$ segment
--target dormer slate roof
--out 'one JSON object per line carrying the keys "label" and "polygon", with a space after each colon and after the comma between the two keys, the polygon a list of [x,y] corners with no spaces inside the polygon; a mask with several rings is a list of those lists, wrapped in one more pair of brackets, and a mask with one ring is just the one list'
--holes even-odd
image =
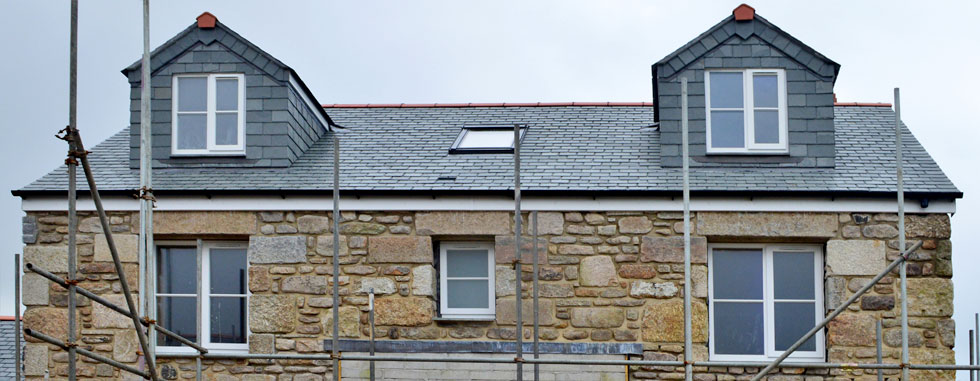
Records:
{"label": "dormer slate roof", "polygon": [[[167,41],[150,52],[150,64],[154,74],[178,58],[190,48],[198,43],[208,45],[215,42],[219,43],[271,77],[278,78],[284,78],[291,74],[296,80],[307,97],[317,104],[316,98],[299,76],[293,69],[249,41],[225,25],[215,19],[213,28],[201,28],[198,23],[192,24]],[[141,82],[141,72],[142,60],[140,59],[120,71],[133,83]],[[333,128],[334,124],[329,115],[321,109],[322,115]]]}
{"label": "dormer slate roof", "polygon": [[834,82],[840,69],[840,65],[815,50],[779,28],[761,16],[755,14],[751,20],[737,21],[734,15],[729,16],[686,44],[665,57],[653,65],[654,73],[666,78],[672,77],[707,53],[721,46],[726,41],[732,38],[748,39],[753,35],[802,65],[816,75]]}
{"label": "dormer slate roof", "polygon": [[[450,155],[448,150],[463,124],[529,124],[522,148],[522,191],[526,194],[574,195],[579,194],[680,194],[681,170],[660,166],[660,132],[651,126],[654,112],[650,105],[618,106],[416,107],[370,107],[364,106],[329,108],[333,120],[347,128],[341,134],[341,188],[344,193],[405,194],[453,193],[469,195],[484,193],[510,194],[513,187],[513,157],[509,154]],[[894,138],[894,112],[887,106],[839,106],[835,108],[836,166],[832,168],[714,167],[691,170],[691,190],[696,194],[771,194],[882,195],[895,193]],[[319,140],[290,166],[283,168],[170,168],[153,170],[154,190],[156,194],[205,193],[264,193],[281,194],[304,193],[328,194],[332,188],[333,131]],[[129,133],[127,129],[94,146],[89,143],[90,158],[100,189],[105,193],[133,194],[138,187],[138,170],[128,167]],[[963,196],[908,129],[904,129],[905,190],[908,197],[958,198]],[[64,193],[68,179],[64,165],[14,193],[18,196],[47,193]],[[79,174],[79,187],[86,190],[84,179]]]}

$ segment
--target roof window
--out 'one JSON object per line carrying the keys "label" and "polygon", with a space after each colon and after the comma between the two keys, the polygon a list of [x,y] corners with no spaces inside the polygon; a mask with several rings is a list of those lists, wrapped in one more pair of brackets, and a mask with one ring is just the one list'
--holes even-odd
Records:
{"label": "roof window", "polygon": [[[514,129],[513,125],[493,125],[491,126],[464,126],[457,137],[450,149],[450,153],[512,153],[514,148]],[[527,125],[520,125],[520,139],[523,140],[527,130]]]}

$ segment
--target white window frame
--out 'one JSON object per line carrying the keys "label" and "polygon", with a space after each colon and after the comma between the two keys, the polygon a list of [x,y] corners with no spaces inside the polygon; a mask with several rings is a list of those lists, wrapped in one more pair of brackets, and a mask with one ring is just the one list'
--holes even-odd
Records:
{"label": "white window frame", "polygon": [[[788,122],[786,77],[784,69],[722,69],[718,70],[706,70],[704,76],[706,120],[706,153],[711,154],[785,154],[789,152],[788,145]],[[744,147],[713,147],[711,136],[711,111],[742,111],[744,127]],[[711,108],[710,82],[711,73],[722,73],[725,72],[738,72],[743,73],[743,108]],[[779,143],[755,143],[755,136],[754,113],[755,109],[764,110],[778,110],[778,119]],[[775,74],[777,78],[777,84],[778,108],[754,107],[754,100],[753,79],[755,74]]]}
{"label": "white window frame", "polygon": [[[709,359],[713,361],[769,361],[777,358],[784,352],[775,350],[774,305],[774,281],[772,269],[773,252],[814,252],[814,300],[798,300],[815,303],[815,311],[814,322],[821,322],[825,316],[824,295],[824,272],[823,249],[820,245],[797,244],[711,244],[709,248],[708,263]],[[713,281],[713,249],[759,249],[763,251],[763,288],[765,355],[715,354],[714,309],[715,304]],[[797,362],[825,362],[825,329],[821,329],[814,335],[815,345],[815,351],[807,351],[797,350],[787,358]],[[783,302],[792,302],[797,300],[779,299]],[[725,299],[719,301],[739,301]]]}
{"label": "white window frame", "polygon": [[[232,353],[249,352],[248,339],[250,332],[248,315],[250,311],[248,307],[251,293],[247,286],[249,273],[245,271],[245,297],[246,314],[244,332],[246,342],[233,344],[225,343],[210,343],[210,299],[214,296],[220,297],[229,296],[240,297],[240,295],[222,294],[210,294],[210,249],[248,249],[248,242],[226,241],[202,241],[199,247],[196,241],[156,241],[154,251],[154,261],[157,257],[157,250],[161,247],[181,247],[196,248],[199,256],[201,276],[199,280],[200,298],[193,294],[197,301],[197,305],[200,311],[201,320],[198,332],[202,346],[216,353]],[[157,345],[157,352],[161,354],[169,354],[198,353],[195,349],[185,345],[175,346],[169,346]],[[183,296],[187,298],[187,294],[170,294],[154,292],[154,298],[158,300],[160,296]],[[246,259],[246,271],[249,266]]]}
{"label": "white window frame", "polygon": [[[440,290],[439,294],[440,306],[440,317],[447,318],[491,318],[495,317],[495,264],[494,243],[490,242],[440,242],[439,270]],[[449,308],[448,303],[447,290],[448,279],[447,250],[486,250],[487,254],[488,308]],[[467,279],[465,278],[452,278],[455,279]]]}
{"label": "white window frame", "polygon": [[[171,138],[172,155],[178,156],[183,155],[195,156],[208,155],[236,156],[245,154],[245,74],[221,73],[213,73],[211,74],[185,74],[173,75],[172,82],[172,128]],[[216,80],[234,78],[238,80],[238,108],[237,145],[216,145],[216,113],[230,113],[230,110],[216,111]],[[178,114],[206,114],[206,149],[178,149]],[[207,78],[207,90],[206,111],[196,111],[192,112],[178,111],[179,83],[179,78],[189,78],[191,77]]]}

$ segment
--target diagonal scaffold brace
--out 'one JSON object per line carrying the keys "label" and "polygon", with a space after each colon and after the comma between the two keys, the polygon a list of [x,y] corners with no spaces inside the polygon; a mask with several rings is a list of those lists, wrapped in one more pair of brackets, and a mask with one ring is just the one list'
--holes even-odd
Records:
{"label": "diagonal scaffold brace", "polygon": [[[147,364],[147,379],[157,380],[155,362],[152,356],[145,356],[150,353],[147,333],[142,328],[142,322],[138,315],[137,310],[126,275],[119,257],[118,250],[114,241],[110,223],[106,214],[88,158],[88,153],[85,149],[81,137],[77,128],[70,126],[64,130],[63,139],[68,140],[73,149],[74,155],[79,160],[84,172],[91,196],[95,205],[108,248],[111,254],[115,270],[119,279],[124,297],[126,301],[128,314],[132,321],[137,334],[141,349]],[[151,326],[155,323],[151,321],[147,321]]]}

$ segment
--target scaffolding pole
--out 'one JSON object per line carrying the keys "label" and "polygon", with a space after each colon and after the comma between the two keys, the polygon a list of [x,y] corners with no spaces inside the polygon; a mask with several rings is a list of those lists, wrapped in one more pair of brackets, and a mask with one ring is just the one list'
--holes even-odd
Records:
{"label": "scaffolding pole", "polygon": [[334,153],[333,168],[333,252],[332,260],[333,274],[333,284],[332,293],[333,301],[332,344],[331,352],[332,364],[333,381],[340,381],[339,344],[338,338],[339,332],[339,251],[340,243],[339,232],[340,226],[339,185],[340,179],[339,174],[340,168],[339,164],[340,156],[340,152],[339,137],[334,132],[333,141],[333,149]]}
{"label": "scaffolding pole", "polygon": [[[141,315],[146,317],[151,321],[156,321],[156,307],[155,268],[152,220],[153,216],[152,163],[151,76],[152,71],[150,59],[149,18],[149,0],[143,0],[142,24],[143,40],[143,50],[141,66],[140,161],[139,218],[140,226],[139,231],[138,258],[140,270],[140,288],[139,293],[140,297]],[[150,329],[148,351],[145,355],[151,360],[147,363],[155,363],[156,332]]]}
{"label": "scaffolding pole", "polygon": [[522,291],[521,236],[522,223],[521,206],[520,177],[520,124],[514,124],[514,188],[515,210],[515,235],[514,248],[515,252],[514,265],[516,275],[515,278],[516,300],[516,351],[515,355],[516,369],[516,380],[523,381],[523,330],[522,307]]}
{"label": "scaffolding pole", "polygon": [[684,231],[684,295],[683,299],[684,305],[684,355],[685,381],[693,380],[692,351],[691,283],[690,274],[691,270],[690,229],[690,197],[689,174],[688,113],[688,81],[687,77],[681,77],[681,105],[682,111],[681,115],[682,125],[682,164],[683,180],[682,180]]}
{"label": "scaffolding pole", "polygon": [[21,381],[21,323],[20,319],[21,299],[20,281],[21,275],[20,258],[20,254],[14,254],[14,296],[15,302],[14,309],[15,317],[14,321],[15,351],[15,376],[17,381]]}
{"label": "scaffolding pole", "polygon": [[[67,268],[68,298],[67,325],[68,325],[67,344],[66,348],[68,353],[68,381],[76,381],[77,339],[77,303],[75,287],[77,283],[76,238],[77,223],[76,202],[77,172],[76,145],[69,137],[68,142],[68,157],[66,161],[68,172],[68,212],[69,216],[68,237],[68,264]],[[69,120],[68,131],[77,131],[77,72],[78,0],[71,0],[70,29],[70,61]]]}
{"label": "scaffolding pole", "polygon": [[[904,203],[903,172],[903,160],[902,153],[903,149],[901,129],[901,123],[900,92],[899,88],[894,88],[895,122],[896,178],[898,216],[898,231],[899,248],[905,250],[906,239]],[[901,347],[902,381],[909,381],[910,377],[909,368],[905,365],[909,364],[908,330],[907,285],[907,265],[903,264],[899,269],[900,279],[901,323]]]}
{"label": "scaffolding pole", "polygon": [[[876,320],[876,361],[879,365],[883,362],[882,355],[882,326],[880,318],[879,320]],[[876,373],[877,373],[877,381],[883,381],[883,374],[881,369],[878,369]]]}
{"label": "scaffolding pole", "polygon": [[[532,292],[533,324],[533,339],[532,350],[534,359],[539,359],[539,306],[538,283],[539,279],[538,246],[538,211],[531,211],[532,227],[532,271],[533,275],[532,282]],[[539,381],[540,375],[539,363],[533,363],[533,381]]]}
{"label": "scaffolding pole", "polygon": [[[519,362],[516,358],[482,357],[458,358],[439,356],[419,356],[409,357],[354,355],[340,355],[339,359],[345,361],[380,361],[403,362],[483,363],[510,364]],[[520,361],[525,363],[536,364],[581,365],[614,365],[637,366],[684,366],[683,361],[609,360],[601,360],[546,358],[537,359],[530,358]],[[243,359],[301,360],[328,360],[334,357],[330,354],[308,354],[286,353],[269,354],[245,353],[208,353],[201,357],[214,360]],[[779,368],[820,369],[885,369],[896,370],[901,368],[901,364],[851,363],[829,363],[825,362],[813,363],[780,363],[774,367]],[[698,367],[736,367],[759,368],[771,364],[766,362],[746,361],[696,361],[691,364]],[[932,364],[909,364],[910,369],[923,370],[961,370],[980,369],[980,365]],[[165,355],[169,358],[191,358],[199,355],[189,353]]]}

